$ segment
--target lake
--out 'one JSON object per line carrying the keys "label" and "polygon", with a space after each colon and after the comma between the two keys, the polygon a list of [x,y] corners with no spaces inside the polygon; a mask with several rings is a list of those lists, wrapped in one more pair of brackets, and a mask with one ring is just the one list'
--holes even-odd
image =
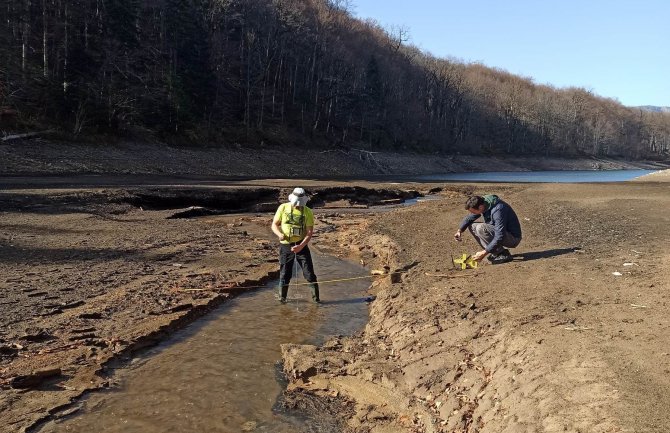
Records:
{"label": "lake", "polygon": [[635,170],[590,170],[568,171],[536,171],[514,172],[483,172],[461,173],[449,173],[418,176],[411,176],[412,180],[421,181],[488,182],[513,183],[522,183],[526,182],[541,183],[600,183],[629,181],[635,178],[655,172],[657,170],[649,170],[637,169]]}

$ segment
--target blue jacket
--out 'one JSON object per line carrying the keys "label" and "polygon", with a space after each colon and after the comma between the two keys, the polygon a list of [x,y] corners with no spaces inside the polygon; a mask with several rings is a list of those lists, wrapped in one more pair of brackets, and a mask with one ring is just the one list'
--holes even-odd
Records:
{"label": "blue jacket", "polygon": [[[520,223],[517,216],[512,207],[495,195],[488,195],[483,197],[488,207],[483,214],[485,223],[494,226],[495,232],[494,239],[487,245],[486,250],[489,253],[495,250],[497,246],[502,240],[506,232],[521,240],[522,236]],[[474,214],[470,214],[462,220],[460,227],[460,231],[464,231],[481,216]]]}

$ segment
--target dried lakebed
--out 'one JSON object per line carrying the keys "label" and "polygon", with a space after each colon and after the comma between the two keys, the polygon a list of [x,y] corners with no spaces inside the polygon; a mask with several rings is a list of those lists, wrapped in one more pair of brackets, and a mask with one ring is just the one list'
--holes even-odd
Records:
{"label": "dried lakebed", "polygon": [[[374,215],[325,210],[318,218],[317,246],[330,254],[354,255],[371,269],[404,270],[398,278],[375,281],[370,292],[378,297],[371,305],[370,320],[361,334],[327,340],[323,345],[288,344],[282,347],[288,383],[283,402],[308,413],[316,411],[341,416],[347,432],[531,432],[535,431],[660,432],[669,431],[670,361],[666,349],[670,336],[667,308],[670,297],[670,255],[660,247],[670,242],[669,212],[647,212],[651,209],[670,209],[666,177],[655,175],[629,183],[563,185],[429,185],[411,187],[425,193],[439,186],[441,199]],[[185,304],[202,313],[227,296],[232,281],[243,287],[276,270],[275,246],[267,236],[268,213],[168,220],[173,210],[102,212],[104,205],[94,213],[42,211],[3,212],[3,271],[18,294],[31,287],[48,294],[27,298],[35,307],[22,309],[25,319],[2,328],[2,345],[19,353],[3,365],[4,379],[20,370],[62,364],[61,375],[27,392],[6,387],[2,391],[2,418],[18,430],[89,387],[113,385],[111,360],[132,354],[149,334],[163,328],[157,340],[173,333],[172,325],[186,315]],[[472,192],[496,192],[514,206],[522,221],[525,236],[511,263],[456,274],[449,266],[449,257],[476,248],[471,239],[460,245],[451,240],[453,229],[463,215],[463,197]],[[60,292],[71,288],[85,304],[41,317],[43,298]],[[90,334],[82,343],[68,340],[76,329]],[[186,292],[203,287],[213,292]]]}

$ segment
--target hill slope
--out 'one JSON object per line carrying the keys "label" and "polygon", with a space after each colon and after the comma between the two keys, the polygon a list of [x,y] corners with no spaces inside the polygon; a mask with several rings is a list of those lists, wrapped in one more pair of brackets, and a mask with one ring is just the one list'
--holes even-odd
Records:
{"label": "hill slope", "polygon": [[221,2],[206,0],[157,2],[117,1],[100,8],[93,2],[29,2],[10,0],[0,11],[0,53],[3,59],[0,79],[0,129],[6,133],[35,124],[48,125],[71,134],[100,133],[171,142],[285,146],[454,153],[624,156],[633,159],[665,157],[670,150],[670,117],[631,109],[582,89],[555,89],[481,64],[464,64],[434,57],[406,44],[402,34],[391,34],[374,22],[357,20],[345,9],[346,2],[334,0],[237,0]]}

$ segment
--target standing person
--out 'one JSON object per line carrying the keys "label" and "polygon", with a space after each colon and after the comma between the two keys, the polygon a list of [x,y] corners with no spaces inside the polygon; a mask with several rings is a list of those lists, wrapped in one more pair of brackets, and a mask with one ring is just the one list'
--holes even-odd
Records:
{"label": "standing person", "polygon": [[[486,257],[493,264],[505,263],[512,260],[512,254],[504,247],[513,248],[518,246],[522,238],[521,227],[517,216],[511,206],[495,195],[487,195],[485,196],[472,196],[467,199],[464,207],[471,213],[462,220],[460,227],[454,235],[455,239],[460,242],[462,232],[467,228],[484,249],[474,254],[473,259],[479,261]],[[473,222],[483,215],[484,223]]]}
{"label": "standing person", "polygon": [[288,197],[288,203],[281,204],[276,212],[271,225],[271,229],[280,241],[279,259],[280,265],[279,297],[282,303],[286,303],[289,285],[292,275],[292,270],[296,260],[300,265],[305,279],[310,283],[313,302],[320,303],[319,288],[313,265],[311,254],[308,246],[313,234],[314,219],[312,210],[306,206],[308,199],[304,189],[297,187]]}

